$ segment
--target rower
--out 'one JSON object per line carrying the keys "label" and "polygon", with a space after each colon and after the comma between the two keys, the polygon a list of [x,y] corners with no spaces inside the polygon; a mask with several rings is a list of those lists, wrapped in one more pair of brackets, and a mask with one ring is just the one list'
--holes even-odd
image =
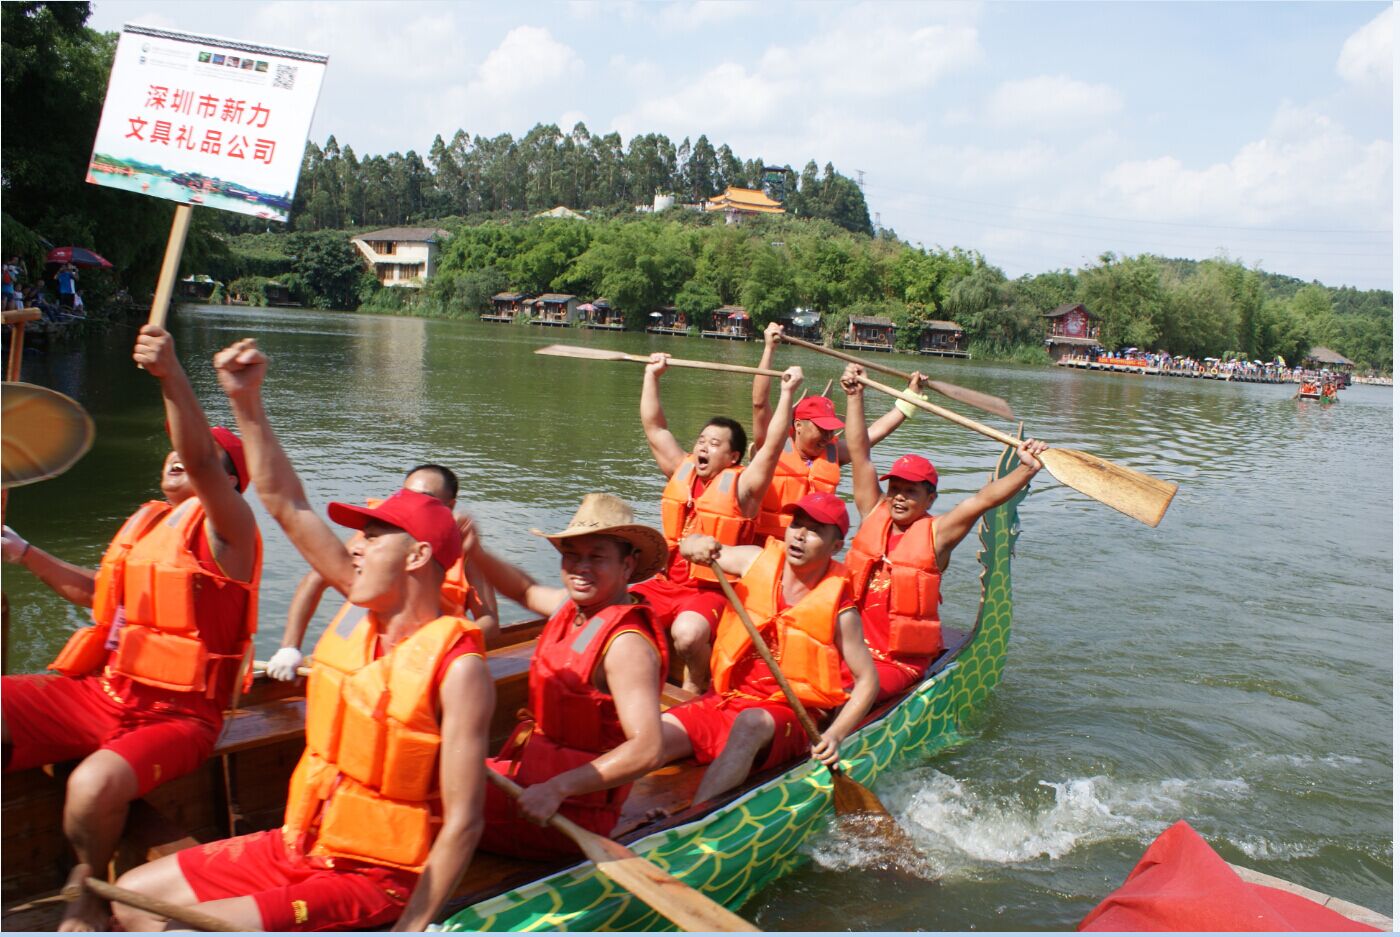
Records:
{"label": "rower", "polygon": [[[847,395],[846,438],[850,450],[854,499],[863,519],[846,558],[854,596],[857,601],[865,637],[879,680],[879,701],[894,697],[923,678],[931,664],[944,649],[939,614],[941,579],[953,551],[986,512],[1006,502],[1029,483],[1042,466],[1037,457],[1048,446],[1030,438],[1016,450],[1022,463],[1014,472],[994,480],[941,517],[928,513],[937,495],[938,473],[930,461],[913,453],[898,457],[889,471],[877,479],[865,426],[863,368],[851,363],[842,375],[841,384]],[[888,481],[888,496],[883,495],[878,481]]]}
{"label": "rower", "polygon": [[803,377],[801,368],[791,367],[785,373],[767,444],[759,448],[746,468],[738,465],[746,449],[745,431],[735,420],[717,415],[704,425],[690,453],[683,449],[669,429],[660,403],[659,378],[667,369],[668,354],[655,353],[644,372],[641,400],[641,420],[653,457],[668,482],[662,494],[662,530],[670,550],[665,570],[653,578],[633,586],[630,591],[646,601],[673,642],[675,655],[684,664],[683,689],[697,694],[708,686],[711,643],[726,602],[710,569],[689,563],[677,550],[682,537],[693,532],[705,533],[728,545],[751,543],[753,521],[774,476],[782,441],[781,430],[789,421],[793,396]]}
{"label": "rower", "polygon": [[479,539],[467,536],[470,558],[505,596],[539,614],[550,616],[536,644],[529,674],[529,706],[498,756],[487,765],[525,788],[517,803],[493,786],[487,793],[482,850],[533,859],[579,856],[576,843],[544,824],[556,811],[596,834],[610,835],[633,781],[661,765],[660,693],[666,677],[666,636],[647,605],[628,595],[628,584],[653,575],[663,567],[668,552],[665,538],[655,528],[635,523],[631,507],[611,494],[589,493],[564,531],[542,535],[559,551],[562,588],[542,586],[523,571],[482,549]]}
{"label": "rower", "polygon": [[[763,545],[769,537],[781,540],[791,518],[782,513],[783,505],[796,502],[809,491],[835,492],[840,482],[841,467],[851,462],[847,445],[836,437],[844,424],[836,415],[833,402],[826,396],[808,396],[795,405],[792,422],[783,422],[785,438],[772,484],[766,493],[755,525],[754,544]],[[754,377],[752,389],[753,423],[756,446],[763,446],[773,415],[769,402],[771,378],[761,374]],[[868,429],[873,444],[883,440],[915,412],[914,405],[897,399],[892,409]],[[770,369],[775,346],[781,341],[783,325],[771,322],[764,331],[764,347],[758,368]],[[916,371],[910,377],[908,393],[927,399],[920,390],[926,375]]]}
{"label": "rower", "polygon": [[[249,338],[216,354],[215,367],[245,438],[251,475],[264,507],[306,560],[349,601],[317,643],[307,690],[306,748],[291,778],[283,827],[186,849],[131,870],[118,885],[217,916],[240,930],[368,930],[396,922],[399,929],[421,931],[436,917],[469,863],[481,833],[488,732],[496,694],[479,629],[464,617],[442,614],[440,600],[443,577],[461,554],[462,536],[450,510],[431,496],[402,489],[375,507],[333,502],[327,511],[334,522],[358,531],[346,545],[312,508],[296,472],[267,420],[260,395],[268,360]],[[116,904],[118,919],[128,931],[160,929],[160,917]]]}
{"label": "rower", "polygon": [[[307,629],[329,584],[316,570],[310,569],[296,586],[289,608],[281,648],[269,659],[266,671],[269,677],[279,681],[293,681],[303,660],[300,647]],[[442,588],[442,609],[446,614],[470,616],[488,642],[499,634],[498,615],[494,592],[478,571],[460,559],[447,571]],[[433,462],[411,468],[404,479],[403,488],[432,496],[451,510],[457,505],[458,478],[450,469]],[[371,508],[378,503],[370,501]]]}
{"label": "rower", "polygon": [[[162,328],[148,324],[140,329],[132,358],[160,383],[173,450],[166,456],[160,480],[164,500],[147,502],[122,525],[95,572],[66,562],[30,544],[8,527],[4,528],[4,561],[21,564],[64,599],[92,610],[94,624],[75,633],[49,668],[57,674],[6,676],[0,683],[6,772],[81,758],[68,779],[63,824],[79,862],[105,872],[118,843],[130,804],[160,784],[194,771],[212,752],[255,631],[262,545],[253,513],[242,494],[250,480],[241,441],[230,430],[209,425],[175,353],[173,338]],[[98,898],[86,892],[66,907],[60,930],[105,930],[109,915]]]}
{"label": "rower", "polygon": [[[727,546],[704,534],[691,535],[682,543],[681,553],[697,565],[717,561],[723,572],[741,577],[734,590],[777,658],[783,674],[817,723],[831,710],[839,708],[810,755],[830,767],[839,762],[839,746],[870,709],[878,691],[877,677],[862,636],[860,617],[850,594],[845,568],[832,558],[842,545],[849,524],[846,504],[833,494],[812,491],[795,504],[783,506],[793,518],[782,541],[770,540],[766,546]],[[799,758],[810,749],[809,738],[764,660],[754,651],[749,633],[733,608],[725,608],[710,663],[714,686],[708,693],[669,709],[662,717],[666,762],[692,757],[709,766],[692,801],[699,804],[737,786],[754,770],[767,770]],[[842,661],[855,677],[849,693],[842,685]]]}

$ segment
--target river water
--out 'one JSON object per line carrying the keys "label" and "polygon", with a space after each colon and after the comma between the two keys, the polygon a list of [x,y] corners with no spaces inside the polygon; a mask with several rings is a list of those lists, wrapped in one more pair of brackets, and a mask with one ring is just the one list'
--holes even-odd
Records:
{"label": "river water", "polygon": [[[1355,385],[1331,408],[1289,400],[1293,387],[1134,377],[1032,367],[881,356],[883,360],[1006,397],[1031,434],[1178,482],[1182,488],[1159,528],[1151,530],[1040,474],[1024,506],[1014,574],[1016,616],[1004,680],[959,747],[880,780],[876,791],[920,844],[930,870],[928,881],[889,880],[830,839],[809,846],[805,865],[758,896],[743,912],[762,929],[1067,930],[1123,879],[1152,837],[1184,817],[1227,859],[1390,914],[1392,910],[1392,390]],[[554,341],[754,364],[758,344],[300,311],[187,306],[172,319],[182,358],[212,418],[230,419],[208,357],[235,338],[255,335],[273,359],[265,397],[271,418],[316,504],[389,494],[410,465],[433,460],[453,467],[489,544],[544,579],[557,575],[557,553],[527,529],[562,529],[585,491],[612,490],[657,524],[662,482],[637,420],[640,366],[536,357],[532,349]],[[115,329],[82,348],[25,360],[25,379],[67,392],[90,410],[99,429],[95,448],[63,478],[12,491],[7,522],[39,545],[74,562],[94,565],[123,517],[157,492],[165,442],[157,385],[128,358],[135,328]],[[941,469],[940,506],[954,503],[981,485],[997,454],[996,443],[922,414],[875,451],[882,468],[905,450],[928,454]],[[3,583],[11,604],[13,671],[40,669],[85,616],[10,567]],[[672,369],[662,381],[667,418],[685,446],[710,414],[727,413],[749,423],[749,386],[742,376]],[[306,567],[258,505],[266,543],[259,657],[276,649],[292,588]],[[966,542],[945,577],[945,621],[971,621],[978,596],[973,544]],[[778,364],[801,363],[814,390],[839,373],[838,361],[800,349],[782,348]],[[321,609],[307,648],[333,609]]]}

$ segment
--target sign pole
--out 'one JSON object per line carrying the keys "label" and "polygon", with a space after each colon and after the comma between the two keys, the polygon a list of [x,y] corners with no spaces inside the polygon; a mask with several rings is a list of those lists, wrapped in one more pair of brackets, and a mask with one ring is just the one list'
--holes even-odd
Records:
{"label": "sign pole", "polygon": [[159,327],[164,327],[192,215],[192,206],[185,204],[177,204],[160,274],[147,323]]}

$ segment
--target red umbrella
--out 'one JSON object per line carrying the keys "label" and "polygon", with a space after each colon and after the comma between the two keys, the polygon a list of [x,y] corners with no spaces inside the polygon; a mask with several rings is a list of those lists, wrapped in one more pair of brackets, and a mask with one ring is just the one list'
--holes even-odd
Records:
{"label": "red umbrella", "polygon": [[46,264],[65,264],[70,263],[77,267],[112,268],[112,264],[94,251],[82,247],[68,246],[53,249],[46,255]]}
{"label": "red umbrella", "polygon": [[747,313],[742,311],[732,313],[728,317],[729,319],[740,320],[748,319],[749,317]]}

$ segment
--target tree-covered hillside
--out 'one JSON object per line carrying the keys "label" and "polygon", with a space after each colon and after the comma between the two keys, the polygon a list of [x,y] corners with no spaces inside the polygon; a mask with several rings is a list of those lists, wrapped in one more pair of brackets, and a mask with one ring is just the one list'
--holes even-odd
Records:
{"label": "tree-covered hillside", "polygon": [[[927,251],[900,241],[889,230],[874,234],[860,188],[828,163],[821,171],[814,160],[765,180],[765,160],[741,157],[704,136],[675,145],[662,134],[596,136],[579,123],[566,135],[555,125],[539,125],[517,141],[507,134],[436,139],[425,160],[413,152],[360,157],[331,138],[324,147],[309,143],[289,227],[224,212],[196,211],[181,271],[211,274],[256,301],[262,285],[274,279],[307,304],[337,308],[390,308],[427,315],[474,316],[498,289],[557,290],[610,299],[636,327],[657,306],[673,304],[695,315],[729,302],[747,307],[759,325],[803,307],[819,312],[828,335],[842,331],[850,315],[886,315],[898,325],[898,341],[909,346],[927,319],[954,319],[966,329],[974,354],[1042,360],[1043,312],[1067,301],[1083,301],[1102,321],[1102,342],[1200,356],[1230,354],[1295,361],[1313,344],[1326,344],[1366,367],[1391,370],[1392,293],[1335,288],[1245,267],[1227,257],[1202,262],[1105,253],[1092,265],[1009,280],[990,258],[960,247]],[[0,191],[4,200],[0,252],[24,256],[31,271],[42,269],[43,243],[90,245],[116,264],[110,282],[142,297],[152,292],[174,204],[82,183],[115,45],[113,36],[88,29],[89,3],[23,1],[0,5]],[[452,231],[437,278],[422,292],[380,288],[348,241],[351,234],[396,225],[438,226]],[[674,208],[655,216],[634,213],[661,191],[693,204],[730,186],[758,187],[766,181],[783,197],[787,213],[728,226],[716,215]],[[561,204],[590,213],[587,221],[532,219],[534,213]],[[88,290],[103,278],[84,277]]]}

